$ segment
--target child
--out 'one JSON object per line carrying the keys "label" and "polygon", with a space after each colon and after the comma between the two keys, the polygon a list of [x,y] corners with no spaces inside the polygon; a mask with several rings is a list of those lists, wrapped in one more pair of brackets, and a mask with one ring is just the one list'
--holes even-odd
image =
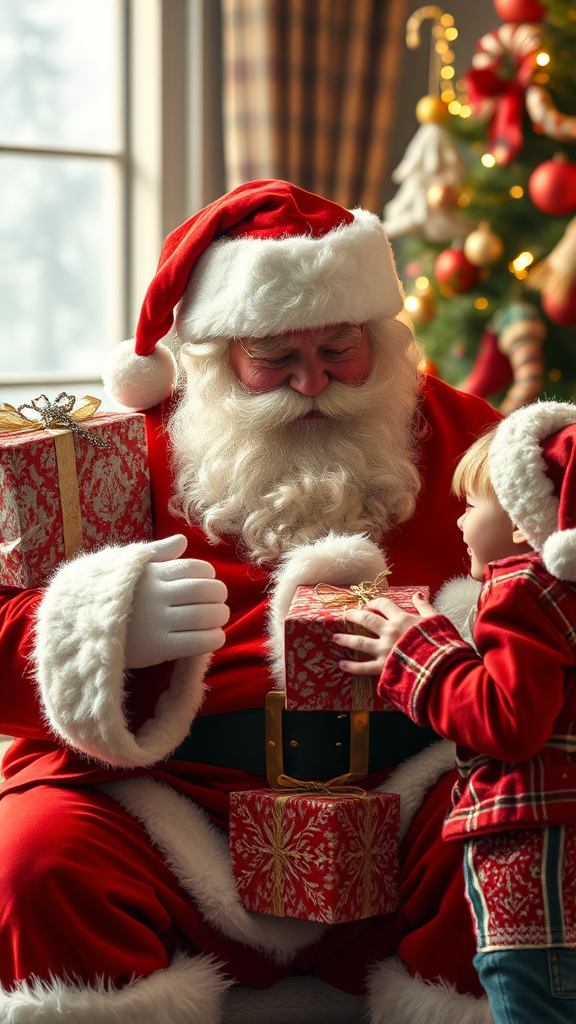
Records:
{"label": "child", "polygon": [[457,467],[452,488],[466,500],[466,510],[458,521],[471,559],[471,577],[483,581],[473,628],[474,646],[464,641],[451,622],[423,599],[414,600],[419,615],[409,615],[385,598],[373,601],[363,610],[348,611],[348,618],[371,631],[375,638],[336,633],[335,641],[367,656],[367,662],[342,661],[340,666],[349,673],[380,675],[378,687],[389,709],[403,711],[421,726],[431,726],[442,736],[456,742],[459,777],[444,828],[446,840],[465,840],[465,873],[468,898],[476,926],[478,949],[474,962],[487,993],[495,1024],[575,1024],[576,1008],[576,405],[545,401],[516,411],[470,448]]}

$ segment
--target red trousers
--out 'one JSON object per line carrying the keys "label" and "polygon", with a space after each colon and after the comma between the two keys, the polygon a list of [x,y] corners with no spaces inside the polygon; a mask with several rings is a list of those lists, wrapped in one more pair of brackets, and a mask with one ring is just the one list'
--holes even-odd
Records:
{"label": "red trousers", "polygon": [[281,967],[258,951],[226,938],[210,926],[193,905],[150,841],[143,827],[113,800],[91,786],[68,788],[46,784],[7,793],[0,802],[0,981],[7,990],[20,979],[73,976],[90,983],[100,975],[122,986],[132,975],[145,976],[168,965],[175,949],[214,953],[232,977],[246,986],[267,987],[299,966],[348,991],[362,993],[367,967],[385,956],[399,954],[413,972],[426,979],[445,978],[461,992],[482,993],[472,963],[475,947],[468,908],[465,904],[461,845],[444,843],[439,833],[452,781],[448,777],[434,790],[412,825],[402,852],[401,896],[403,908],[399,913],[330,928],[319,943],[299,954],[293,966]]}

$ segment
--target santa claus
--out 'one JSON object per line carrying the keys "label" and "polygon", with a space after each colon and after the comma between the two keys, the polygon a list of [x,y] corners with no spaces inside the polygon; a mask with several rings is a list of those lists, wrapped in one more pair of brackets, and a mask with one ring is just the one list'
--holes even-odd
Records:
{"label": "santa claus", "polygon": [[[472,965],[474,943],[464,896],[460,849],[439,837],[452,783],[453,750],[397,713],[371,713],[368,787],[402,794],[401,908],[397,913],[334,927],[245,912],[237,896],[230,867],[226,832],[230,791],[265,787],[264,704],[267,692],[282,682],[281,622],[298,583],[348,584],[371,578],[389,565],[393,583],[428,585],[433,593],[445,579],[461,572],[463,551],[450,484],[455,460],[497,415],[485,403],[420,374],[414,335],[401,319],[402,297],[388,240],[377,217],[360,209],[351,212],[283,181],[260,181],[242,186],[200,212],[169,236],[143,306],[134,342],[118,346],[104,377],[110,393],[125,406],[146,411],[156,541],[82,555],[60,567],[44,592],[4,590],[0,595],[0,656],[3,665],[0,731],[17,737],[5,758],[0,823],[0,1022],[57,1021],[67,1015],[100,1024],[116,1021],[218,1024],[222,994],[231,981],[264,988],[298,968],[351,992],[369,991],[373,1023],[479,1024],[490,1016]],[[298,778],[331,778],[347,770],[342,714],[295,712],[303,740],[290,746],[290,713],[284,721],[286,771]],[[174,318],[181,373],[163,339]]]}

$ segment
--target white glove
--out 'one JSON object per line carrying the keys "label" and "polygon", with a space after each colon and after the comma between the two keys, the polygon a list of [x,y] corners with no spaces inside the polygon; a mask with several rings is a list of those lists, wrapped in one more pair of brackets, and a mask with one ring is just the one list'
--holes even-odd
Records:
{"label": "white glove", "polygon": [[183,535],[176,535],[153,543],[154,559],[146,565],[134,591],[132,612],[127,626],[125,663],[128,668],[141,668],[184,657],[209,653],[223,646],[226,638],[222,628],[229,618],[229,609],[224,603],[227,597],[227,590],[224,584],[216,579],[213,567],[206,561],[178,558],[186,550],[187,542]]}

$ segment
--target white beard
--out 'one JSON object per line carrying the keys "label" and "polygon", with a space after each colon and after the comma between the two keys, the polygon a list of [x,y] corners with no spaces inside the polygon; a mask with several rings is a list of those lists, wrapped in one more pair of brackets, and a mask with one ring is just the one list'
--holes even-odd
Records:
{"label": "white beard", "polygon": [[[378,542],[393,523],[405,521],[412,514],[421,482],[413,460],[412,425],[418,390],[416,365],[418,354],[410,330],[398,320],[369,325],[373,365],[369,381],[356,387],[333,381],[313,399],[285,387],[258,394],[249,393],[237,380],[227,362],[228,339],[183,345],[180,354],[187,378],[184,393],[169,425],[175,472],[175,491],[170,508],[189,522],[200,524],[213,544],[226,535],[239,535],[255,563],[273,562],[293,546],[318,539],[330,532],[365,532]],[[322,412],[325,418],[301,420],[310,411]]]}

